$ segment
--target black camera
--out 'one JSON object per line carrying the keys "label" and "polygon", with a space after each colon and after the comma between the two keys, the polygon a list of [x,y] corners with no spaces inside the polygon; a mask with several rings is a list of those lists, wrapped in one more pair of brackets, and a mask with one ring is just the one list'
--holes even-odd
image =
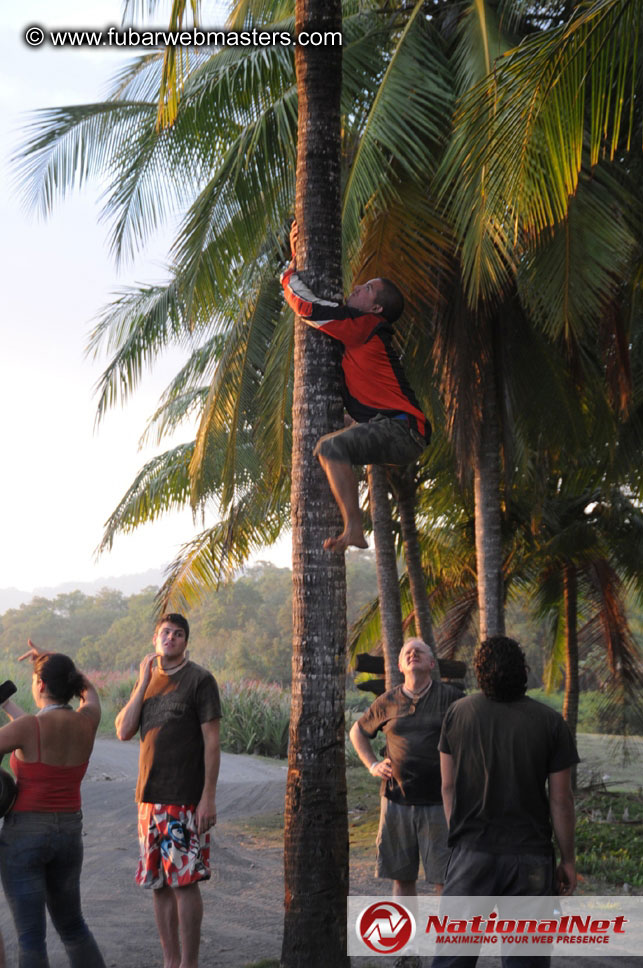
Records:
{"label": "black camera", "polygon": [[17,688],[13,681],[7,680],[0,684],[0,705],[8,699],[17,692]]}

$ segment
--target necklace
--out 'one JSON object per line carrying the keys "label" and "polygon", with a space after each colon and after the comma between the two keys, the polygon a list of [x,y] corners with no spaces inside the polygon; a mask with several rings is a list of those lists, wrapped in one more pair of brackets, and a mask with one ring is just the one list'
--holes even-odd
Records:
{"label": "necklace", "polygon": [[428,693],[432,685],[432,680],[429,684],[418,692],[414,692],[406,686],[402,686],[404,691],[410,699],[411,698],[413,702],[417,702],[421,698]]}
{"label": "necklace", "polygon": [[36,715],[40,715],[48,711],[56,709],[64,709],[71,710],[72,706],[69,704],[50,704],[41,708]]}
{"label": "necklace", "polygon": [[168,669],[164,669],[159,663],[159,671],[166,675],[170,676],[173,675],[185,667],[189,659],[184,659],[180,664],[175,667],[172,667]]}

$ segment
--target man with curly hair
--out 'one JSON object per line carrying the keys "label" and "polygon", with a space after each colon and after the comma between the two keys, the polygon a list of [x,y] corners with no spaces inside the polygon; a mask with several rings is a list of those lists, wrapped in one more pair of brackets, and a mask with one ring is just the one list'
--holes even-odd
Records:
{"label": "man with curly hair", "polygon": [[[474,656],[474,668],[481,692],[466,697],[453,704],[446,713],[439,744],[444,808],[449,828],[450,857],[444,888],[444,895],[528,895],[572,894],[576,884],[574,841],[575,817],[570,770],[579,759],[571,732],[560,714],[525,695],[528,670],[522,648],[512,639],[497,635],[481,643]],[[552,826],[561,860],[556,868],[552,840]],[[456,964],[451,958],[439,959],[439,965]]]}

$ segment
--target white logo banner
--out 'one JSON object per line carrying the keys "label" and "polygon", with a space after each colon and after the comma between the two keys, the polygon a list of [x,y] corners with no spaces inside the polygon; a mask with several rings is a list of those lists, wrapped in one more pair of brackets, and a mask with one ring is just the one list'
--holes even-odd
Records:
{"label": "white logo banner", "polygon": [[634,957],[643,953],[643,897],[622,896],[536,897],[482,897],[456,896],[384,897],[352,896],[348,899],[348,955],[355,956],[428,955],[439,956],[533,956]]}

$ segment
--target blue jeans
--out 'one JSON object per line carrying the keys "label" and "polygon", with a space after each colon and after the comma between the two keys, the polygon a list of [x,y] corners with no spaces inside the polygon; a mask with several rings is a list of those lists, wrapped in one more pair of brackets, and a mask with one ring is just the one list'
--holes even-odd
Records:
{"label": "blue jeans", "polygon": [[46,946],[46,908],[65,946],[72,968],[105,968],[105,964],[97,945],[82,916],[80,896],[80,879],[83,857],[81,813],[18,812],[6,816],[0,835],[0,873],[5,893],[11,910],[19,940],[19,968],[49,968]]}
{"label": "blue jeans", "polygon": [[[555,891],[555,864],[553,850],[548,854],[540,855],[520,854],[493,854],[456,845],[451,851],[443,891],[443,897],[508,896],[552,897]],[[501,960],[502,968],[549,968],[550,956],[520,956],[502,955]],[[475,968],[478,956],[434,955],[431,968]],[[460,913],[458,917],[468,916]]]}

